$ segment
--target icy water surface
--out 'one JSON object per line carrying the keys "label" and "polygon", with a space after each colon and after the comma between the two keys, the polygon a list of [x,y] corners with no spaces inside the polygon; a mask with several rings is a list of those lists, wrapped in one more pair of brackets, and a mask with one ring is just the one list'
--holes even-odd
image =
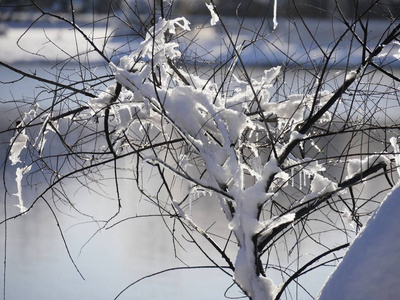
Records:
{"label": "icy water surface", "polygon": [[[152,217],[129,220],[107,230],[98,231],[104,223],[93,221],[109,218],[117,209],[113,191],[105,189],[104,193],[110,193],[109,200],[105,200],[86,190],[76,191],[78,186],[70,181],[65,187],[74,194],[73,201],[83,212],[94,215],[94,219],[81,216],[65,204],[58,202],[57,221],[44,201],[39,201],[29,213],[0,226],[0,255],[5,264],[0,264],[0,274],[6,274],[6,299],[66,299],[113,299],[128,285],[144,276],[174,267],[197,266],[207,266],[211,264],[192,243],[186,243],[183,250],[174,248],[171,235],[161,219]],[[232,280],[217,269],[197,269],[166,272],[142,281],[122,294],[119,299],[215,299],[216,295],[223,297],[225,290],[232,284]],[[132,182],[122,181],[121,185],[123,204],[120,219],[134,215],[155,214],[159,211],[141,199]],[[0,84],[0,93],[2,100],[23,99],[31,98],[37,91],[33,82],[27,79],[8,85]],[[14,105],[2,105],[1,117],[3,130],[17,115]],[[11,167],[6,174],[6,179],[9,184],[9,194],[16,193],[15,176],[15,168]],[[11,216],[18,213],[16,206],[18,199],[10,195],[7,199],[7,215]],[[0,81],[13,81],[21,77],[0,67]],[[27,69],[37,69],[40,75],[46,75],[41,69],[44,65],[27,64],[18,66]],[[24,197],[28,206],[35,196],[35,191],[25,190]],[[197,218],[200,222],[207,217],[206,210],[199,210]],[[11,135],[3,134],[1,142],[7,144]],[[57,226],[58,221],[63,232],[68,252]],[[226,225],[221,223],[213,226],[218,233],[218,226],[225,231]],[[3,143],[0,158],[4,159],[5,149]],[[79,273],[69,258],[68,250],[76,265]],[[1,219],[4,219],[4,210],[1,204]],[[3,285],[0,284],[0,295],[3,295]],[[4,188],[0,187],[0,193],[4,195]],[[219,214],[219,208],[212,209]],[[176,253],[182,261],[176,259]],[[52,203],[52,198],[45,199]],[[204,221],[207,227],[211,225]],[[208,208],[214,203],[210,202]]]}
{"label": "icy water surface", "polygon": [[[94,214],[95,220],[77,214],[65,204],[57,203],[62,213],[57,212],[57,221],[46,204],[42,200],[27,214],[0,226],[0,255],[6,264],[0,264],[0,273],[5,273],[6,283],[5,299],[113,299],[127,286],[144,276],[175,267],[183,267],[187,264],[193,266],[207,266],[212,265],[192,243],[185,243],[182,248],[174,242],[162,219],[152,217],[127,220],[119,225],[106,230],[98,231],[104,223],[93,221],[106,219],[116,211],[115,195],[112,190],[104,192],[109,193],[109,200],[102,199],[86,190],[77,190],[75,183],[69,183],[65,186],[74,194],[73,202],[83,211]],[[194,269],[168,272],[143,280],[123,293],[119,299],[199,299],[221,299],[233,280],[217,269]],[[142,200],[132,181],[121,181],[123,204],[120,219],[131,216],[157,213],[154,207]],[[223,235],[227,233],[227,225],[217,203],[207,199],[194,210],[194,219],[206,228],[212,226],[214,234]],[[24,79],[9,85],[0,84],[0,99],[9,101],[13,99],[30,98],[38,92],[33,81]],[[307,286],[315,295],[331,270],[326,269],[310,278],[303,277]],[[3,104],[1,113],[2,129],[16,116],[15,106]],[[18,213],[16,197],[7,197],[7,216]],[[14,81],[20,77],[0,67],[0,81]],[[5,177],[11,188],[9,194],[17,192],[12,189],[15,171],[12,167]],[[44,75],[45,71],[39,71],[44,65],[26,64],[18,66],[28,69],[36,69]],[[228,290],[227,296],[239,296],[237,289]],[[288,84],[295,84],[291,74],[287,74],[286,80]],[[66,246],[56,225],[58,220],[66,242]],[[214,225],[208,221],[212,212],[212,219],[221,220]],[[6,143],[11,136],[2,135],[1,142]],[[34,198],[34,192],[26,195],[28,202]],[[69,258],[68,250],[78,269],[79,273]],[[262,74],[262,69],[255,69],[254,74]],[[279,284],[279,278],[274,278],[275,282]],[[0,212],[4,217],[4,208]],[[303,80],[296,84],[304,84]],[[182,260],[176,259],[175,254]]]}

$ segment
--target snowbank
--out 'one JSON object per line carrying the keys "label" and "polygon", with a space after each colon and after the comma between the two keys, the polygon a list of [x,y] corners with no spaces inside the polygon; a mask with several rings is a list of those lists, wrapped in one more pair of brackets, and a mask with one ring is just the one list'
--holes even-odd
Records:
{"label": "snowbank", "polygon": [[320,295],[319,300],[352,299],[352,300],[385,299],[398,299],[400,292],[400,286],[398,283],[400,276],[400,185],[397,185],[382,203],[380,207],[370,219],[364,229],[351,245],[344,258],[333,273],[323,288]]}
{"label": "snowbank", "polygon": [[[328,51],[332,50],[334,41],[347,29],[341,22],[332,23],[329,19],[324,20],[306,19],[308,31],[300,20],[295,20],[295,28],[291,21],[285,19],[273,20],[279,24],[276,29],[257,41],[253,47],[249,47],[241,52],[241,59],[247,66],[256,65],[272,66],[285,65],[294,65],[311,66],[310,57],[314,62],[319,62],[325,57],[320,50]],[[0,35],[0,45],[8,45],[0,50],[2,61],[9,63],[43,61],[61,61],[75,55],[77,51],[83,54],[83,59],[88,46],[87,41],[75,34],[73,30],[66,28],[65,24],[56,23],[52,26],[37,24],[25,33],[26,28],[11,22],[4,34]],[[230,55],[232,50],[226,33],[214,16],[211,20],[215,26],[202,27],[205,21],[210,19],[210,15],[205,16],[185,16],[191,23],[192,32],[180,41],[190,57],[191,53],[196,53],[197,57],[209,63],[223,59]],[[110,57],[113,55],[113,61],[139,47],[140,39],[133,39],[127,44],[126,37],[106,39],[110,32],[115,29],[113,25],[107,29],[105,25],[100,24],[93,27],[85,25],[82,29],[92,41]],[[241,29],[237,18],[224,17],[223,21],[233,39],[237,42],[237,46],[246,41],[254,40],[254,34],[260,24],[260,19],[254,18],[245,19]],[[357,65],[362,57],[362,48],[355,49],[350,39],[343,38],[336,49],[330,63],[337,68],[348,65]],[[369,38],[370,47],[375,47],[379,38],[390,23],[374,20]],[[393,45],[384,50],[389,54],[390,64],[397,60],[394,55],[398,55],[399,45]],[[90,62],[103,62],[102,57],[95,52],[90,52]],[[316,39],[320,46],[315,44]],[[308,33],[313,32],[313,37]],[[353,47],[349,55],[350,47]],[[194,42],[189,42],[192,38]]]}

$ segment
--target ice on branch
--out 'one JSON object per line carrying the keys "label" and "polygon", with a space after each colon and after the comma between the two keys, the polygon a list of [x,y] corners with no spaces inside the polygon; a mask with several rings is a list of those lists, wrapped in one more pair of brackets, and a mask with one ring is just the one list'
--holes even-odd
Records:
{"label": "ice on branch", "polygon": [[353,70],[349,72],[346,74],[346,76],[345,80],[348,81],[353,80],[357,75],[357,71],[355,70]]}
{"label": "ice on branch", "polygon": [[[122,57],[119,66],[111,64],[116,80],[122,87],[120,95],[110,108],[120,128],[127,128],[139,120],[141,125],[148,121],[165,136],[167,126],[174,129],[187,143],[188,148],[198,156],[202,163],[195,163],[206,170],[200,177],[189,177],[185,171],[185,167],[189,162],[184,152],[176,161],[178,168],[156,155],[145,158],[145,162],[155,164],[187,181],[191,191],[195,192],[198,187],[217,195],[220,200],[221,207],[238,242],[239,246],[235,269],[235,280],[244,291],[255,299],[272,299],[278,290],[271,280],[258,274],[255,254],[258,250],[253,238],[266,238],[275,227],[293,222],[295,214],[273,217],[269,220],[260,220],[260,211],[275,195],[275,191],[290,180],[290,176],[280,168],[277,158],[264,159],[259,146],[251,141],[259,136],[267,136],[268,128],[252,113],[277,116],[278,123],[272,131],[276,136],[291,130],[290,142],[303,139],[304,135],[297,132],[294,127],[303,122],[313,104],[317,108],[330,98],[330,92],[322,92],[317,95],[291,95],[282,103],[272,102],[269,90],[280,72],[280,66],[265,71],[261,80],[242,81],[234,75],[232,84],[237,88],[232,94],[222,93],[218,85],[178,68],[173,61],[180,57],[179,44],[174,41],[173,36],[177,30],[190,30],[189,23],[183,17],[168,21],[162,19],[151,29],[137,50],[128,56]],[[315,174],[311,189],[315,193],[324,193],[335,189],[335,185],[321,175]],[[110,103],[114,90],[114,86],[90,102],[91,107],[100,110]],[[171,200],[174,208],[182,219],[186,220],[190,226],[196,227],[175,200]],[[315,163],[303,161],[311,174],[321,171],[322,167]],[[250,159],[243,159],[243,150],[247,153]],[[246,182],[249,174],[253,177],[252,183]],[[112,135],[120,135],[117,129]],[[255,100],[255,93],[259,99]],[[114,138],[119,139],[122,135]]]}
{"label": "ice on branch", "polygon": [[348,224],[352,227],[354,228],[354,225],[355,223],[353,219],[352,214],[347,207],[341,212],[342,219]]}
{"label": "ice on branch", "polygon": [[22,150],[27,147],[27,142],[29,141],[29,137],[26,133],[25,129],[21,129],[27,124],[28,124],[36,117],[39,106],[36,102],[28,112],[24,113],[24,117],[22,119],[21,123],[17,126],[15,134],[10,141],[10,153],[9,158],[12,165],[14,165],[21,162],[20,157]]}
{"label": "ice on branch", "polygon": [[[311,107],[314,105],[315,95],[309,95],[297,94],[289,95],[285,101],[279,102],[270,102],[269,92],[265,90],[261,104],[262,109],[265,111],[265,114],[277,116],[278,122],[278,129],[281,131],[290,131],[294,130],[296,126],[304,122],[304,121],[309,115]],[[328,91],[323,91],[316,96],[317,101],[316,102],[318,108],[322,106],[332,97],[332,93]],[[320,118],[319,122],[326,122],[330,120],[331,116],[329,112],[327,112]]]}
{"label": "ice on branch", "polygon": [[305,202],[309,200],[311,200],[320,196],[335,192],[338,190],[338,184],[334,182],[320,174],[314,174],[311,182],[310,187],[311,192],[307,195],[302,198],[301,202]]}
{"label": "ice on branch", "polygon": [[[397,51],[397,53],[393,54],[393,57],[397,59],[400,59],[400,47]],[[395,41],[392,43],[398,46],[400,46],[400,42],[396,41]]]}
{"label": "ice on branch", "polygon": [[25,213],[27,209],[24,205],[24,202],[22,196],[22,183],[23,175],[30,171],[31,167],[32,166],[27,166],[23,168],[17,168],[16,172],[17,192],[16,194],[13,194],[18,197],[19,202],[20,203],[15,206],[19,208],[21,213]]}
{"label": "ice on branch", "polygon": [[377,155],[371,155],[361,160],[359,159],[350,159],[347,164],[347,175],[345,179],[350,179],[368,169],[374,165],[376,165],[380,163],[383,163],[387,165],[390,165],[390,161],[386,156],[379,154],[375,154]]}
{"label": "ice on branch", "polygon": [[278,292],[278,287],[273,283],[271,279],[264,277],[258,276],[260,277],[251,276],[252,272],[252,266],[248,262],[247,252],[243,248],[239,250],[235,263],[235,272],[234,279],[239,285],[243,289],[247,291],[251,291],[253,292],[248,292],[248,296],[255,300],[273,300]]}
{"label": "ice on branch", "polygon": [[205,3],[205,4],[210,12],[211,14],[211,18],[210,22],[211,26],[215,26],[219,21],[219,17],[218,16],[215,12],[213,4],[209,4]]}
{"label": "ice on branch", "polygon": [[146,65],[143,63],[137,63],[139,59],[145,58],[152,59],[154,64],[157,64],[163,61],[167,58],[172,59],[179,57],[181,53],[178,49],[179,44],[175,42],[166,41],[166,37],[176,34],[178,28],[185,31],[190,31],[190,23],[185,17],[180,17],[172,20],[168,20],[160,18],[155,26],[149,29],[149,30],[144,41],[140,43],[140,47],[128,56],[121,58],[120,65],[125,69],[131,71],[138,69]]}
{"label": "ice on branch", "polygon": [[295,219],[296,214],[294,213],[290,213],[280,216],[274,217],[267,221],[263,222],[263,229],[257,233],[258,239],[261,240],[267,238],[275,228],[279,227],[280,225],[293,223]]}
{"label": "ice on branch", "polygon": [[277,0],[274,0],[273,16],[273,30],[275,30],[276,29],[278,24],[277,19]]}
{"label": "ice on branch", "polygon": [[400,148],[397,142],[397,138],[395,137],[391,137],[390,140],[390,142],[394,150],[395,154],[394,154],[396,166],[397,172],[400,177]]}
{"label": "ice on branch", "polygon": [[336,191],[338,187],[336,183],[333,182],[327,178],[319,174],[314,174],[314,177],[311,183],[311,192],[314,193],[320,194],[324,193],[324,194]]}
{"label": "ice on branch", "polygon": [[107,90],[99,94],[98,97],[90,99],[88,102],[88,104],[92,110],[92,114],[98,113],[100,111],[104,110],[110,103],[115,94],[115,85],[110,85],[112,86],[108,86]]}
{"label": "ice on branch", "polygon": [[[20,210],[21,213],[25,213],[27,209],[24,205],[22,194],[22,182],[23,176],[31,170],[32,165],[27,165],[26,161],[22,161],[20,159],[22,151],[28,147],[28,142],[31,140],[29,134],[24,127],[34,121],[37,116],[37,112],[39,108],[39,103],[34,103],[29,111],[25,113],[20,124],[17,126],[15,134],[10,141],[10,152],[9,159],[12,165],[19,163],[23,163],[27,166],[17,168],[16,173],[17,193],[13,194],[18,197],[18,204],[16,205]],[[33,142],[30,146],[36,149],[40,155],[42,151],[46,140],[45,136],[48,131],[50,131],[45,129],[46,120],[41,127],[39,133],[35,133],[36,137]],[[47,121],[48,115],[44,114]]]}
{"label": "ice on branch", "polygon": [[21,153],[24,148],[26,148],[26,145],[29,140],[29,138],[26,134],[25,129],[20,132],[17,133],[15,137],[12,138],[10,142],[11,146],[9,159],[10,159],[12,165],[14,165],[20,162],[21,162],[20,157]]}

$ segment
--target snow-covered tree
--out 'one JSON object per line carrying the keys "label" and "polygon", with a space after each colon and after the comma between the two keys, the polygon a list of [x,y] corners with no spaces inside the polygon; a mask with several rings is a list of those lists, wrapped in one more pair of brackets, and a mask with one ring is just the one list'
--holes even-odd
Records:
{"label": "snow-covered tree", "polygon": [[[272,2],[263,19],[245,18],[251,4],[238,8],[235,17],[221,16],[215,2],[205,3],[209,13],[202,25],[191,23],[190,17],[173,17],[174,2],[161,1],[147,10],[153,14],[144,16],[139,7],[128,1],[117,8],[111,0],[104,36],[97,36],[96,26],[81,26],[74,13],[68,16],[55,15],[30,1],[38,16],[17,42],[30,54],[52,60],[50,52],[21,45],[32,29],[41,19],[57,19],[70,27],[74,46],[64,48],[43,29],[46,45],[59,53],[53,71],[56,79],[49,79],[0,60],[0,65],[24,76],[36,79],[43,89],[34,100],[14,101],[21,118],[4,133],[13,132],[3,170],[15,172],[16,194],[7,194],[7,205],[14,201],[20,212],[5,216],[3,223],[33,212],[37,202],[45,201],[56,215],[58,199],[83,215],[73,197],[64,190],[64,183],[74,179],[82,186],[99,193],[103,176],[111,174],[115,207],[100,228],[118,225],[124,210],[120,181],[126,177],[132,178],[145,199],[157,207],[160,218],[170,218],[166,223],[175,241],[174,229],[180,224],[190,238],[221,271],[232,278],[243,294],[254,300],[296,298],[301,276],[318,267],[337,262],[341,252],[377,206],[381,197],[397,181],[399,118],[397,66],[400,28],[397,17],[388,14],[378,21],[373,18],[379,6],[381,15],[389,11],[379,0],[348,18],[338,4],[321,19],[283,18],[287,12],[279,9],[277,1]],[[193,215],[197,205],[204,197],[211,197],[225,214],[228,236],[217,240],[209,230],[200,226]],[[27,184],[40,191],[31,202],[24,202]],[[303,244],[312,245],[314,258],[304,260]],[[107,27],[116,22],[129,26],[134,36],[118,27]],[[105,65],[106,71],[99,75],[93,63]],[[209,254],[202,247],[207,242],[217,251]],[[256,64],[266,66],[263,71],[254,68]],[[5,180],[6,191],[12,184]],[[223,264],[213,257],[223,257]],[[41,99],[43,92],[51,96]]]}

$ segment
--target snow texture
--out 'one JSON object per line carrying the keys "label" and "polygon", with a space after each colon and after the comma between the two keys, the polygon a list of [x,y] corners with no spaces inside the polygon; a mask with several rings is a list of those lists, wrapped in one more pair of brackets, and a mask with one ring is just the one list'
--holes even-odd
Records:
{"label": "snow texture", "polygon": [[207,7],[211,14],[211,18],[210,22],[211,26],[215,26],[219,21],[219,17],[218,16],[215,12],[213,4],[209,4],[205,3]]}
{"label": "snow texture", "polygon": [[352,80],[357,76],[357,72],[354,70],[350,71],[350,72],[346,74],[345,80],[348,81]]}
{"label": "snow texture", "polygon": [[273,30],[275,30],[276,29],[278,24],[277,19],[277,0],[274,0],[273,16]]}
{"label": "snow texture", "polygon": [[382,162],[389,166],[390,165],[390,161],[386,156],[379,154],[375,154],[377,155],[371,155],[361,160],[359,159],[351,159],[348,161],[347,168],[347,174],[346,179],[349,179],[362,172],[366,170],[372,166]]}
{"label": "snow texture", "polygon": [[400,148],[397,142],[397,138],[395,137],[391,137],[390,140],[390,142],[394,150],[395,154],[394,156],[395,158],[396,167],[398,175],[400,176]]}
{"label": "snow texture", "polygon": [[355,223],[353,219],[352,214],[348,208],[347,207],[341,212],[341,216],[343,220],[344,221],[349,225],[354,228],[354,225]]}
{"label": "snow texture", "polygon": [[377,299],[398,299],[400,292],[400,286],[398,282],[400,274],[400,187],[398,184],[382,203],[380,207],[369,220],[364,229],[354,241],[345,255],[342,261],[330,277],[320,293],[319,300],[334,300],[338,299],[345,300],[349,299],[354,300]]}
{"label": "snow texture", "polygon": [[[315,95],[311,95],[295,94],[289,95],[285,101],[277,102],[270,102],[269,91],[264,91],[263,100],[261,104],[262,109],[270,114],[278,116],[278,126],[279,130],[293,131],[295,127],[304,121],[308,116],[310,110],[314,103]],[[332,94],[331,92],[325,90],[318,94],[317,99],[318,107],[323,105],[331,98]],[[331,116],[328,112],[319,120],[325,122],[331,120]],[[265,85],[270,82],[266,80],[266,82],[261,85]]]}
{"label": "snow texture", "polygon": [[305,202],[309,200],[311,200],[318,197],[318,196],[330,193],[335,193],[333,192],[338,191],[338,187],[337,183],[333,182],[326,177],[322,176],[321,174],[315,173],[314,172],[313,177],[310,186],[311,193],[303,197],[302,201],[300,202]]}
{"label": "snow texture", "polygon": [[20,157],[22,150],[27,147],[27,142],[29,141],[29,137],[26,133],[25,129],[20,130],[18,129],[23,128],[27,124],[28,124],[36,117],[39,107],[38,103],[34,103],[28,112],[24,113],[24,116],[20,124],[17,128],[15,135],[11,138],[10,143],[10,153],[9,158],[12,165],[14,165],[21,162]]}
{"label": "snow texture", "polygon": [[[18,204],[16,205],[20,210],[21,213],[25,213],[27,209],[24,205],[22,194],[22,182],[23,176],[31,170],[32,165],[25,165],[25,161],[21,161],[20,157],[23,150],[27,148],[27,144],[30,139],[25,129],[20,129],[28,124],[36,118],[39,107],[38,103],[34,103],[29,111],[30,112],[25,113],[20,124],[17,128],[15,135],[11,138],[10,143],[10,153],[9,158],[11,162],[11,165],[20,164],[24,164],[24,167],[17,167],[16,172],[17,193],[13,194],[18,197]],[[40,129],[41,134],[37,135],[35,140],[32,146],[39,152],[42,151],[46,141],[45,137],[48,130],[43,130],[44,126]]]}
{"label": "snow texture", "polygon": [[252,276],[253,272],[253,266],[248,263],[249,253],[244,246],[239,250],[235,264],[235,275],[234,280],[243,288],[247,291],[253,291],[253,293],[249,295],[255,300],[273,300],[278,292],[278,288],[269,278],[261,277],[256,277]]}
{"label": "snow texture", "polygon": [[18,167],[16,171],[17,192],[16,194],[13,194],[18,197],[19,203],[15,206],[19,208],[21,213],[25,213],[27,209],[24,205],[24,202],[22,196],[22,181],[23,175],[29,172],[31,168],[31,166],[26,166],[28,167],[20,168]]}
{"label": "snow texture", "polygon": [[20,157],[21,153],[24,148],[26,148],[26,145],[29,139],[29,137],[25,134],[25,130],[22,130],[22,131],[12,138],[10,142],[11,146],[9,159],[10,159],[12,165],[14,165],[20,162],[21,162]]}
{"label": "snow texture", "polygon": [[91,108],[93,112],[93,114],[104,109],[105,108],[110,104],[111,100],[115,93],[115,85],[112,85],[108,87],[106,91],[102,92],[95,98],[89,100],[88,103]]}

